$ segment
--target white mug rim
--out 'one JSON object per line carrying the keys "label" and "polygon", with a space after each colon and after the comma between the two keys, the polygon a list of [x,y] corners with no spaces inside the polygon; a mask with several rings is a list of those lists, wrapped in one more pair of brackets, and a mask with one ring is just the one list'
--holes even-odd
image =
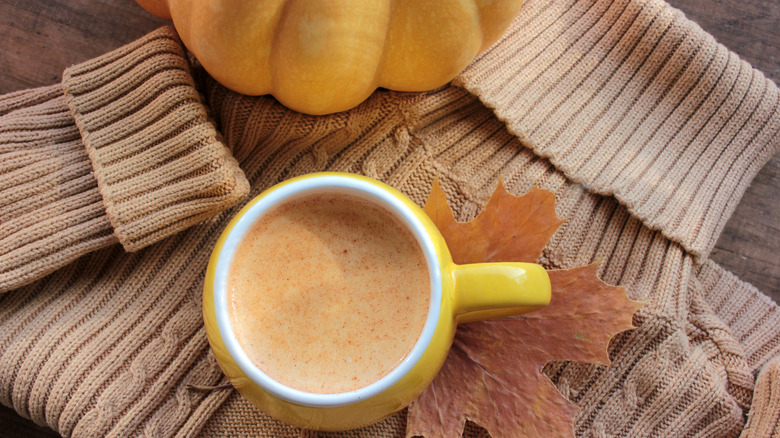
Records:
{"label": "white mug rim", "polygon": [[[316,407],[330,407],[350,405],[380,394],[398,382],[417,364],[432,340],[440,314],[442,293],[441,269],[433,240],[415,213],[396,196],[375,183],[344,175],[321,175],[304,178],[277,186],[266,192],[237,218],[225,239],[217,258],[213,283],[213,290],[217,327],[228,352],[243,373],[264,390],[274,396],[293,403]],[[226,281],[230,266],[239,243],[259,217],[273,207],[296,197],[325,191],[357,194],[362,197],[376,202],[392,212],[406,224],[417,240],[425,256],[430,278],[430,304],[424,327],[418,339],[408,355],[389,373],[373,383],[352,391],[329,394],[306,392],[283,384],[273,379],[255,365],[241,347],[232,329],[228,312]]]}

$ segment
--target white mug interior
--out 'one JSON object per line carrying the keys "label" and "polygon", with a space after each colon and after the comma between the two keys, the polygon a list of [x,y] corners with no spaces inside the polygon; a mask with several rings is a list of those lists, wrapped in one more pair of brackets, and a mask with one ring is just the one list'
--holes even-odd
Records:
{"label": "white mug interior", "polygon": [[[377,395],[394,385],[413,368],[427,348],[432,338],[439,318],[442,292],[441,283],[441,272],[433,241],[412,210],[392,194],[378,186],[360,179],[334,175],[325,175],[301,179],[279,187],[268,193],[239,218],[225,240],[216,263],[213,289],[217,324],[227,350],[241,370],[256,384],[272,395],[287,401],[307,406],[326,407],[350,405]],[[347,392],[327,394],[302,391],[283,384],[271,378],[252,362],[238,342],[231,325],[228,310],[227,280],[229,269],[238,246],[252,226],[266,211],[281,203],[314,193],[343,193],[361,197],[384,207],[406,225],[418,241],[427,263],[430,281],[430,304],[425,324],[417,341],[403,361],[382,378],[366,386]]]}

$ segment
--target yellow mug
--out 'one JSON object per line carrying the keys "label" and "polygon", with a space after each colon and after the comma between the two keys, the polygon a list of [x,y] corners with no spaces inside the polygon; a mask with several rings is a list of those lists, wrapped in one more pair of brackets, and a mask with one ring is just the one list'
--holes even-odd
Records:
{"label": "yellow mug", "polygon": [[[551,289],[548,275],[540,265],[529,263],[492,263],[457,265],[453,262],[443,237],[422,209],[400,192],[378,181],[354,174],[340,173],[318,173],[290,179],[267,190],[249,202],[230,222],[218,240],[209,263],[204,288],[204,319],[210,345],[221,368],[238,391],[263,411],[285,422],[302,428],[320,430],[347,430],[372,424],[406,407],[429,385],[444,362],[453,341],[457,323],[504,317],[536,310],[549,304]],[[286,386],[271,378],[253,363],[242,349],[232,330],[228,310],[228,294],[226,283],[230,264],[238,245],[249,229],[265,212],[285,201],[302,195],[335,192],[352,194],[376,203],[391,212],[405,224],[414,235],[424,254],[430,276],[430,305],[422,332],[408,355],[390,372],[376,381],[353,391],[332,394],[310,393]]]}

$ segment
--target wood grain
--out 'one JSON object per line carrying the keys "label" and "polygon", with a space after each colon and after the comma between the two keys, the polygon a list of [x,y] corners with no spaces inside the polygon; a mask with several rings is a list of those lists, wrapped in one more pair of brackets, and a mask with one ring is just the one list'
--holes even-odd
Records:
{"label": "wood grain", "polygon": [[68,66],[82,62],[112,50],[138,38],[166,23],[147,13],[132,0],[56,0],[0,0],[0,61],[2,65],[0,72],[0,93],[46,85],[60,81],[62,72]]}
{"label": "wood grain", "polygon": [[[131,0],[0,0],[0,94],[28,88],[48,85],[59,81],[64,68],[97,56],[131,41],[166,23],[145,12]],[[744,196],[726,227],[711,256],[715,261],[780,302],[780,173],[780,153],[761,170]],[[718,40],[763,72],[776,83],[780,82],[780,2],[757,0],[668,0]],[[0,406],[0,437],[57,437],[56,433],[19,416],[11,409]]]}

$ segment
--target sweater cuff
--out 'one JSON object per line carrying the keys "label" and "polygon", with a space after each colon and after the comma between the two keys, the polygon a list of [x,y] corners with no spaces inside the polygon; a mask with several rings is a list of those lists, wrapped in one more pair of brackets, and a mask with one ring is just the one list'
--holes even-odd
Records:
{"label": "sweater cuff", "polygon": [[481,98],[522,142],[540,156],[545,157],[574,181],[601,195],[613,195],[650,228],[659,230],[697,256],[706,257],[753,177],[780,147],[780,93],[774,84],[678,11],[661,0],[643,2],[600,0],[580,3],[527,1],[505,37],[469,66],[455,82]]}
{"label": "sweater cuff", "polygon": [[68,104],[87,150],[102,199],[115,235],[127,251],[134,251],[182,230],[235,204],[249,193],[249,185],[237,163],[220,140],[195,87],[182,43],[173,28],[165,27],[113,52],[65,70],[63,84]]}

